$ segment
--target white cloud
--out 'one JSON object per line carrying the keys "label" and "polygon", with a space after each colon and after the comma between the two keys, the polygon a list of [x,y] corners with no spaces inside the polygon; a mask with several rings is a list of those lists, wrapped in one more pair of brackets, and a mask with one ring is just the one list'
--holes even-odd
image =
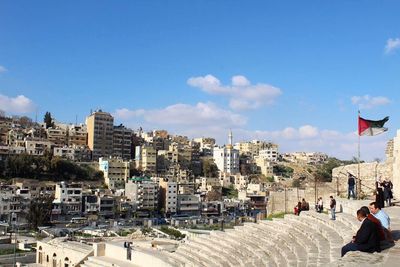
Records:
{"label": "white cloud", "polygon": [[8,113],[14,114],[27,113],[34,111],[35,107],[35,106],[32,100],[28,98],[23,95],[19,95],[15,97],[10,97],[3,95],[0,94],[0,109]]}
{"label": "white cloud", "polygon": [[255,109],[265,105],[270,105],[274,103],[277,97],[281,95],[282,91],[278,88],[274,87],[270,85],[261,83],[253,85],[250,82],[245,76],[239,75],[232,77],[231,85],[222,85],[218,79],[212,75],[209,74],[205,76],[193,77],[189,78],[187,82],[190,86],[199,88],[206,93],[225,96],[229,98],[230,107],[236,110]]}
{"label": "white cloud", "polygon": [[0,73],[6,72],[7,70],[5,67],[0,65]]}
{"label": "white cloud", "polygon": [[153,129],[157,127],[170,130],[178,134],[191,135],[207,135],[218,132],[221,129],[225,129],[243,127],[247,122],[247,118],[239,114],[234,113],[228,110],[222,109],[212,103],[204,103],[200,102],[195,105],[181,104],[174,104],[161,109],[143,110],[144,109],[134,110],[130,110],[125,108],[116,110],[113,115],[119,120],[133,128],[141,126],[146,129]]}
{"label": "white cloud", "polygon": [[304,125],[299,128],[299,133],[301,138],[312,138],[316,137],[319,133],[317,128],[310,125]]}
{"label": "white cloud", "polygon": [[351,97],[351,101],[353,103],[351,104],[358,105],[360,109],[370,109],[375,107],[380,106],[386,105],[391,103],[390,99],[387,98],[382,96],[372,97],[368,95],[363,95],[365,96],[355,96]]}
{"label": "white cloud", "polygon": [[122,120],[127,120],[131,119],[135,117],[139,117],[143,115],[145,112],[146,111],[142,109],[136,110],[130,110],[126,108],[121,108],[123,109],[117,109],[114,114],[114,116]]}
{"label": "white cloud", "polygon": [[400,38],[389,38],[387,41],[385,48],[385,53],[388,54],[400,48]]}

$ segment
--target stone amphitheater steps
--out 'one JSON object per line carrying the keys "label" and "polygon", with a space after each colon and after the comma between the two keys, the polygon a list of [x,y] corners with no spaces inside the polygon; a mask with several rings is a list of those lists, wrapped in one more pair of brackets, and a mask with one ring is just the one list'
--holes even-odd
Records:
{"label": "stone amphitheater steps", "polygon": [[341,235],[333,228],[328,225],[328,222],[323,220],[323,218],[318,218],[314,217],[314,214],[310,213],[304,213],[303,215],[299,217],[299,220],[303,221],[305,224],[313,226],[324,238],[328,241],[330,250],[330,261],[332,261],[336,259],[340,254],[340,250],[343,245],[344,245],[344,241]]}
{"label": "stone amphitheater steps", "polygon": [[210,240],[209,238],[203,237],[197,237],[189,241],[196,245],[200,249],[207,253],[209,253],[210,257],[213,257],[217,259],[221,264],[221,265],[225,267],[230,266],[229,262],[225,257],[225,252],[221,251],[221,247],[219,245],[217,246],[211,244],[213,244]]}
{"label": "stone amphitheater steps", "polygon": [[[281,254],[281,258],[278,262],[277,266],[281,266],[281,264],[289,266],[297,266],[299,260],[294,252],[294,242],[288,242],[281,230],[281,228],[274,227],[270,228],[265,227],[265,225],[257,224],[249,224],[245,226],[251,229],[257,235],[262,235],[265,239],[269,246],[270,247],[275,247],[279,254]],[[275,222],[270,222],[271,226]]]}
{"label": "stone amphitheater steps", "polygon": [[323,236],[321,234],[315,227],[316,226],[311,225],[302,217],[301,216],[289,215],[290,216],[285,216],[285,220],[286,219],[294,221],[297,221],[296,227],[313,242],[315,242],[316,245],[318,249],[317,265],[321,265],[330,262],[330,245],[329,240],[328,240]]}
{"label": "stone amphitheater steps", "polygon": [[233,229],[235,230],[230,230],[226,231],[224,236],[220,237],[227,242],[235,243],[237,247],[241,248],[240,253],[242,256],[243,254],[246,261],[241,263],[241,266],[247,266],[247,264],[253,264],[259,260],[265,263],[263,264],[270,266],[274,266],[266,259],[270,256],[262,250],[265,250],[247,237],[250,237],[246,235],[243,239],[242,231],[237,228]]}
{"label": "stone amphitheater steps", "polygon": [[[222,267],[237,266],[249,267],[254,266],[258,267],[265,266],[277,267],[284,266],[294,266],[298,267],[313,266],[366,266],[370,263],[374,265],[389,264],[398,264],[400,260],[400,247],[396,246],[392,249],[379,254],[370,254],[358,252],[352,252],[340,259],[340,250],[343,245],[349,242],[360,226],[354,215],[338,213],[335,221],[330,220],[328,215],[309,211],[311,212],[303,212],[300,216],[286,215],[284,219],[275,219],[271,221],[262,221],[258,223],[249,223],[224,231],[214,231],[209,235],[197,236],[180,245],[175,253],[162,252],[166,257],[166,261],[173,266],[218,266]],[[400,225],[399,219],[393,221],[394,226]],[[362,256],[370,261],[356,259]],[[387,259],[390,253],[390,260]]]}
{"label": "stone amphitheater steps", "polygon": [[277,243],[282,242],[292,253],[290,257],[287,254],[290,266],[295,264],[298,266],[307,266],[308,259],[307,254],[307,250],[295,239],[289,234],[293,231],[293,227],[290,223],[286,224],[280,224],[279,221],[274,221],[267,223],[254,224],[250,227],[256,228],[259,231],[264,232],[273,230],[277,230],[281,233],[275,236],[278,238]]}
{"label": "stone amphitheater steps", "polygon": [[258,233],[253,231],[249,231],[247,227],[241,226],[243,227],[238,228],[236,235],[240,237],[242,241],[246,240],[250,240],[254,244],[249,244],[253,249],[255,251],[259,251],[261,254],[261,259],[268,262],[268,266],[286,266],[286,261],[284,257],[279,250],[277,250],[273,245],[272,247],[268,237],[262,236]]}

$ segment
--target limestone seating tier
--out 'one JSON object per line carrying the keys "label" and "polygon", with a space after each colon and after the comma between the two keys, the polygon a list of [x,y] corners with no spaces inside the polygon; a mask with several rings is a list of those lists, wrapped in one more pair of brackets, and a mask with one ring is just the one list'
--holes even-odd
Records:
{"label": "limestone seating tier", "polygon": [[353,226],[350,226],[351,228],[349,229],[349,225],[347,223],[343,223],[341,219],[344,215],[340,213],[336,221],[330,220],[330,217],[325,214],[320,213],[308,212],[304,214],[307,216],[309,216],[332,228],[341,236],[345,243],[347,243],[346,241],[351,239],[353,235],[353,234],[352,230]]}
{"label": "limestone seating tier", "polygon": [[[294,253],[293,242],[287,242],[287,239],[284,238],[284,234],[282,234],[280,230],[278,231],[275,230],[280,228],[274,228],[274,231],[261,226],[260,228],[258,224],[246,225],[246,227],[250,228],[253,234],[260,235],[265,238],[265,242],[271,247],[275,247],[278,254],[281,254],[281,259],[277,261],[279,266],[284,265],[292,266],[296,266],[298,261],[297,255]],[[275,254],[274,252],[270,254]],[[272,257],[275,255],[271,255]]]}
{"label": "limestone seating tier", "polygon": [[275,236],[280,240],[277,240],[278,244],[281,242],[284,242],[284,245],[293,253],[292,258],[288,258],[292,263],[295,258],[298,263],[298,265],[303,266],[307,266],[307,252],[303,245],[301,244],[289,234],[292,230],[290,224],[280,225],[276,221],[269,224],[254,224],[248,226],[255,228],[262,233],[267,233],[271,230],[265,226],[269,225],[273,225],[273,229],[279,229],[287,234],[282,233]]}
{"label": "limestone seating tier", "polygon": [[259,247],[261,251],[265,254],[265,257],[267,257],[271,260],[270,265],[285,266],[287,266],[285,255],[278,249],[274,245],[271,240],[271,236],[267,236],[263,233],[259,231],[257,232],[251,229],[246,228],[248,227],[244,227],[242,228],[244,229],[237,234],[242,236],[242,239],[246,239],[251,241]]}
{"label": "limestone seating tier", "polygon": [[316,227],[307,223],[302,217],[296,216],[292,215],[294,216],[287,216],[287,220],[297,221],[296,228],[303,232],[304,235],[308,236],[309,239],[317,245],[318,251],[317,264],[322,264],[326,263],[330,261],[330,245],[329,240],[328,240],[320,233]]}
{"label": "limestone seating tier", "polygon": [[240,244],[244,245],[244,247],[253,253],[255,253],[257,258],[261,259],[261,260],[265,265],[263,266],[276,266],[276,264],[273,260],[273,257],[271,257],[271,251],[266,251],[266,246],[262,243],[256,242],[247,235],[245,233],[245,228],[238,228],[233,231],[227,232],[227,235],[231,237],[230,238],[234,240],[235,239],[239,240]]}
{"label": "limestone seating tier", "polygon": [[[273,267],[282,266],[294,266],[298,267],[309,266],[352,266],[383,265],[390,266],[389,262],[397,265],[400,260],[400,249],[398,245],[387,251],[371,254],[356,252],[350,252],[344,258],[340,258],[340,250],[343,245],[349,242],[360,226],[354,215],[343,213],[338,213],[335,221],[329,220],[330,216],[326,214],[311,212],[302,212],[300,216],[286,215],[284,219],[275,219],[271,221],[261,221],[257,223],[246,223],[242,226],[238,226],[233,229],[228,229],[224,231],[213,231],[208,235],[196,236],[180,245],[175,253],[162,252],[166,262],[173,266],[218,266],[222,267],[235,266],[269,266]],[[363,255],[370,261],[357,260],[357,256]],[[392,222],[396,227],[400,225],[399,219]],[[95,267],[100,265],[88,265],[84,267]]]}
{"label": "limestone seating tier", "polygon": [[246,259],[245,262],[242,262],[241,265],[245,266],[247,265],[245,264],[249,262],[248,258],[249,259],[253,259],[251,258],[263,260],[269,256],[265,253],[262,248],[260,248],[258,244],[255,243],[248,239],[242,237],[241,232],[241,231],[236,229],[234,230],[230,230],[226,231],[224,236],[222,236],[220,241],[223,242],[230,242],[235,244],[242,249],[240,251],[238,256],[240,255],[244,255],[243,258]]}
{"label": "limestone seating tier", "polygon": [[210,256],[213,256],[217,258],[220,258],[224,265],[225,267],[227,263],[227,265],[230,266],[234,264],[234,262],[232,262],[231,255],[233,255],[229,253],[226,251],[231,251],[231,248],[226,246],[226,244],[220,244],[216,239],[208,237],[197,237],[191,242],[196,242],[200,244],[200,246],[207,247],[210,253]]}
{"label": "limestone seating tier", "polygon": [[205,262],[211,264],[213,265],[211,266],[220,266],[224,267],[229,266],[229,265],[226,260],[222,258],[217,254],[216,255],[215,250],[210,249],[206,246],[202,246],[204,245],[191,241],[186,244],[186,248],[192,249],[191,250],[191,251],[195,251],[197,250],[199,254],[206,258]]}
{"label": "limestone seating tier", "polygon": [[209,256],[214,258],[219,261],[222,265],[223,266],[230,266],[229,260],[225,257],[231,256],[228,254],[226,254],[226,252],[222,250],[221,246],[217,245],[214,244],[212,239],[211,239],[204,237],[198,237],[189,241],[194,244],[195,244],[206,253],[209,253]]}
{"label": "limestone seating tier", "polygon": [[314,228],[327,240],[330,250],[330,261],[335,260],[339,254],[340,256],[340,250],[344,243],[343,239],[338,232],[336,232],[334,228],[332,228],[329,226],[323,221],[318,220],[311,216],[307,216],[307,213],[304,213],[304,215],[299,217],[298,219],[309,226]]}

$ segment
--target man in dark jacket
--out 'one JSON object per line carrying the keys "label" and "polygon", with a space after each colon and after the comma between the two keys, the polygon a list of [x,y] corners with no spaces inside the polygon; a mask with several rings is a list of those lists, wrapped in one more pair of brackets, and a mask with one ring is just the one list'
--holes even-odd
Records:
{"label": "man in dark jacket", "polygon": [[367,215],[365,211],[360,208],[357,212],[357,219],[361,222],[361,226],[356,235],[351,242],[346,245],[342,247],[341,254],[342,258],[348,251],[356,251],[369,252],[371,253],[376,251],[379,252],[381,251],[378,230],[375,224],[371,221],[367,219]]}
{"label": "man in dark jacket", "polygon": [[355,180],[354,176],[350,173],[348,173],[348,199],[350,199],[350,196],[354,198],[355,199],[356,197],[354,188],[355,186]]}

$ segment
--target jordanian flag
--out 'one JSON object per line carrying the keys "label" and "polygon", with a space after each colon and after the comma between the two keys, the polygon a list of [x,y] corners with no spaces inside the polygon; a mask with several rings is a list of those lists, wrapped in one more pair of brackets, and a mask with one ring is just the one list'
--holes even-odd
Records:
{"label": "jordanian flag", "polygon": [[381,120],[376,121],[363,119],[359,115],[358,124],[358,132],[360,136],[374,136],[382,133],[388,130],[388,128],[384,127],[384,124],[389,120],[388,116]]}

